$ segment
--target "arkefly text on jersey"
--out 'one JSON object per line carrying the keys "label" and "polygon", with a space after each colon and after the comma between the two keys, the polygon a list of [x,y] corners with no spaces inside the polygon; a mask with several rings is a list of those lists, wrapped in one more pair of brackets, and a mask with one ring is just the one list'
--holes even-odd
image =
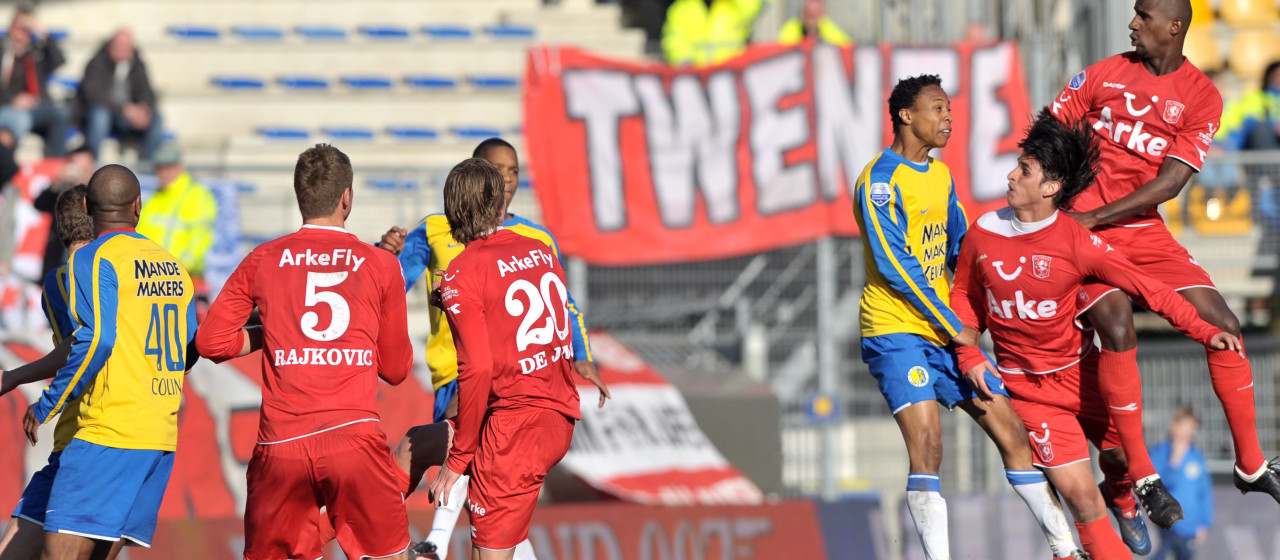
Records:
{"label": "arkefly text on jersey", "polygon": [[519,258],[512,256],[509,261],[498,260],[497,265],[501,277],[505,277],[509,273],[519,270],[525,270],[540,266],[552,267],[554,262],[554,257],[551,253],[539,250],[529,252],[530,257]]}
{"label": "arkefly text on jersey", "polygon": [[286,248],[282,251],[278,267],[293,266],[351,266],[351,272],[356,272],[367,258],[354,255],[349,249],[337,248],[327,253],[316,253],[309,249],[304,252],[293,252]]}

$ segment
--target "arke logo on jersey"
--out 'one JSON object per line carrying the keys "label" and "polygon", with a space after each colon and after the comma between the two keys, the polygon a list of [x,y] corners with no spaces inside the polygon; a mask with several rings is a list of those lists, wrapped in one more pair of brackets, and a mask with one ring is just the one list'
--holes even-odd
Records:
{"label": "arke logo on jersey", "polygon": [[1166,100],[1164,111],[1162,117],[1164,121],[1170,124],[1177,124],[1181,116],[1185,109],[1185,105],[1179,102],[1171,100]]}
{"label": "arke logo on jersey", "polygon": [[1146,115],[1159,100],[1158,96],[1152,96],[1150,103],[1141,108],[1135,107],[1134,102],[1138,100],[1138,96],[1128,91],[1124,92],[1126,110],[1130,116],[1136,118],[1129,120],[1115,118],[1111,106],[1103,107],[1093,125],[1094,130],[1101,130],[1105,128],[1108,132],[1107,136],[1113,143],[1121,145],[1134,152],[1160,157],[1169,145],[1169,140],[1144,130],[1147,126],[1146,122],[1137,118]]}
{"label": "arke logo on jersey", "polygon": [[1052,259],[1051,257],[1042,255],[1032,255],[1032,275],[1037,278],[1042,279],[1048,279],[1050,275],[1050,267]]}
{"label": "arke logo on jersey", "polygon": [[877,206],[882,206],[892,199],[892,189],[888,183],[875,183],[871,185],[871,189],[869,195],[870,200]]}
{"label": "arke logo on jersey", "polygon": [[1045,430],[1043,438],[1037,436],[1033,430],[1030,434],[1031,438],[1036,444],[1041,456],[1041,459],[1047,462],[1052,461],[1054,456],[1051,442],[1049,442],[1050,432],[1047,423],[1042,423],[1041,427]]}
{"label": "arke logo on jersey", "polygon": [[1037,301],[1026,296],[1022,290],[1015,290],[1014,300],[997,300],[991,290],[986,290],[989,314],[1004,319],[1013,319],[1016,313],[1017,318],[1025,320],[1036,320],[1055,316],[1057,312],[1057,302],[1053,300]]}
{"label": "arke logo on jersey", "polygon": [[[1002,268],[1004,261],[993,261],[992,265],[1001,278],[1007,281],[1013,281],[1019,276],[1022,271],[1022,266],[1020,265],[1010,274],[1004,272]],[[1025,257],[1019,257],[1019,263],[1025,263],[1026,261]]]}

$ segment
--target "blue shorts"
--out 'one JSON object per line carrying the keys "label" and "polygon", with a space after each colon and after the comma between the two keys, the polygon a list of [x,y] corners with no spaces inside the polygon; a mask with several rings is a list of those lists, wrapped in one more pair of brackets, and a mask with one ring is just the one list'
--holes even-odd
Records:
{"label": "blue shorts", "polygon": [[[935,399],[950,408],[963,401],[977,397],[976,391],[968,384],[959,368],[956,356],[951,348],[936,346],[919,335],[902,333],[861,338],[862,358],[875,378],[893,414],[912,404]],[[987,372],[986,381],[993,394],[1009,397],[1002,382]]]}
{"label": "blue shorts", "polygon": [[435,391],[435,397],[433,418],[433,422],[439,422],[445,419],[449,403],[458,392],[458,383],[456,378]]}
{"label": "blue shorts", "polygon": [[20,500],[11,517],[21,518],[39,525],[43,526],[45,522],[45,513],[49,499],[50,493],[59,465],[61,450],[50,454],[48,464],[39,471],[34,474],[24,490]]}
{"label": "blue shorts", "polygon": [[154,533],[159,508],[173,467],[174,452],[112,448],[74,439],[63,452],[51,490],[45,517],[45,531],[72,534],[105,541],[116,541],[124,538],[149,548]]}

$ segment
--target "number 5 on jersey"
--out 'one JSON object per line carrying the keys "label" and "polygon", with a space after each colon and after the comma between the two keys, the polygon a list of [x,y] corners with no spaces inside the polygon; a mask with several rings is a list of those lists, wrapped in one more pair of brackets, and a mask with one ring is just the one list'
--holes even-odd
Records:
{"label": "number 5 on jersey", "polygon": [[330,307],[331,319],[328,327],[322,331],[316,330],[319,322],[319,314],[310,310],[301,316],[300,325],[303,334],[309,338],[319,341],[331,341],[343,335],[349,326],[350,316],[350,308],[347,301],[337,292],[317,290],[321,288],[332,288],[343,282],[348,276],[348,271],[339,272],[308,272],[304,303],[306,307],[313,307],[323,303]]}

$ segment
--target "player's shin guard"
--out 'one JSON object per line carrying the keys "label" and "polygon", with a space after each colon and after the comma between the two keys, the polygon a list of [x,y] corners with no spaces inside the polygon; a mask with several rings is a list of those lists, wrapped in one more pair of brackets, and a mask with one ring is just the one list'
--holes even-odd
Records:
{"label": "player's shin guard", "polygon": [[435,545],[441,560],[446,560],[449,542],[461,511],[465,508],[469,476],[462,474],[454,485],[450,492],[447,505],[435,509],[431,530],[425,540]]}
{"label": "player's shin guard", "polygon": [[910,473],[908,477],[907,494],[907,504],[924,549],[926,560],[950,560],[946,503],[940,493],[940,482],[937,474],[923,473]]}
{"label": "player's shin guard", "polygon": [[1094,521],[1086,523],[1076,522],[1075,526],[1080,537],[1082,548],[1095,560],[1132,560],[1133,556],[1121,540],[1117,533],[1113,529],[1106,515]]}
{"label": "player's shin guard", "polygon": [[1137,514],[1137,506],[1133,491],[1134,483],[1124,468],[1109,462],[1102,458],[1097,462],[1104,475],[1104,484],[1106,497],[1109,501],[1108,506],[1118,508],[1124,518],[1131,519]]}
{"label": "player's shin guard", "polygon": [[527,539],[516,545],[514,552],[513,560],[536,560],[536,556],[529,540]]}
{"label": "player's shin guard", "polygon": [[1236,455],[1236,466],[1246,473],[1256,473],[1267,463],[1260,446],[1256,429],[1256,414],[1254,398],[1254,384],[1249,362],[1232,350],[1217,350],[1206,348],[1208,365],[1212,383],[1215,393],[1221,402],[1230,428]]}
{"label": "player's shin guard", "polygon": [[1143,436],[1141,380],[1136,359],[1136,348],[1123,352],[1113,352],[1102,349],[1098,364],[1099,389],[1118,434],[1128,462],[1128,473],[1134,481],[1140,481],[1157,474],[1149,457]]}
{"label": "player's shin guard", "polygon": [[1042,473],[1037,470],[1023,471],[1006,469],[1006,476],[1015,491],[1024,501],[1035,516],[1043,531],[1055,557],[1063,558],[1072,556],[1078,550],[1060,502]]}

